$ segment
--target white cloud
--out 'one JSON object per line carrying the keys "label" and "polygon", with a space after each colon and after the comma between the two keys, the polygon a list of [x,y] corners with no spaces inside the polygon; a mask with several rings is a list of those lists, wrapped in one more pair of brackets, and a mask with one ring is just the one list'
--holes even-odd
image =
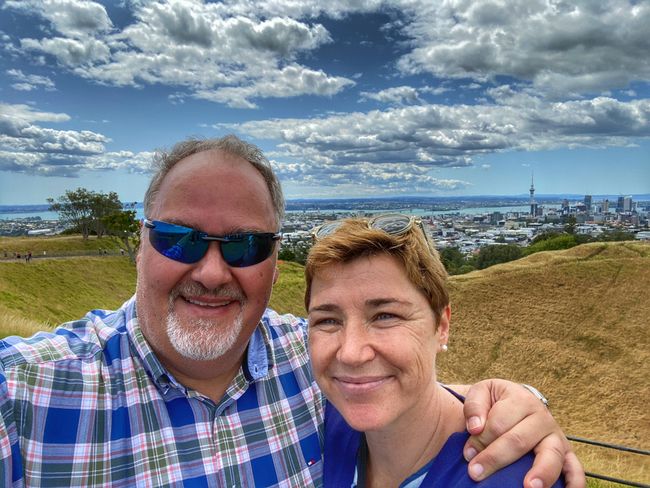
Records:
{"label": "white cloud", "polygon": [[56,123],[66,122],[71,118],[66,114],[35,111],[32,107],[25,105],[0,104],[0,169],[4,170],[37,172],[41,174],[61,174],[61,166],[78,166],[83,164],[84,159],[88,156],[100,154],[104,151],[104,144],[110,140],[103,135],[90,131],[58,130],[40,126],[35,122]]}
{"label": "white cloud", "polygon": [[377,92],[368,92],[362,91],[360,94],[362,100],[375,100],[383,103],[395,105],[409,105],[419,103],[421,102],[418,91],[418,89],[408,86],[401,86],[397,87],[393,87]]}
{"label": "white cloud", "polygon": [[107,152],[99,155],[88,157],[85,162],[82,168],[92,170],[113,170],[124,169],[131,173],[140,174],[149,174],[152,170],[153,152],[142,152],[136,153],[129,151],[118,151],[116,152]]}
{"label": "white cloud", "polygon": [[[334,41],[325,27],[311,19],[326,18],[337,19],[353,13],[391,13],[400,19],[385,27],[409,38],[410,49],[398,62],[397,67],[404,75],[428,73],[445,80],[459,78],[475,80],[466,87],[472,90],[499,76],[511,76],[557,99],[629,87],[631,82],[650,78],[650,36],[646,35],[650,19],[650,3],[625,0],[577,0],[568,4],[550,0],[448,0],[435,3],[428,0],[334,2],[269,0],[258,2],[247,0],[208,3],[198,0],[136,1],[125,4],[132,9],[133,23],[116,28],[101,3],[77,0],[27,0],[6,2],[2,8],[35,14],[48,21],[58,34],[41,38],[21,38],[19,48],[28,53],[50,55],[79,76],[118,86],[156,84],[185,87],[192,96],[244,108],[257,107],[253,99],[337,93],[355,83],[351,80],[300,64],[298,58]],[[416,103],[419,94],[397,87],[375,93],[365,91],[363,97],[389,103]],[[319,73],[319,85],[314,89],[286,89],[282,84],[290,69],[296,69],[301,75]],[[433,92],[440,95],[446,88],[438,86]]]}
{"label": "white cloud", "polygon": [[[9,2],[3,8],[30,11],[50,21],[61,35],[39,38],[28,37],[20,39],[20,49],[28,53],[50,55],[76,75],[103,83],[121,86],[137,86],[159,84],[186,88],[191,96],[241,108],[255,108],[254,99],[273,97],[291,97],[303,95],[329,96],[355,84],[352,80],[307,67],[296,62],[297,57],[332,41],[328,31],[319,23],[310,24],[284,15],[271,15],[262,19],[252,5],[216,4],[193,0],[132,2],[134,21],[120,30],[115,28],[100,4],[82,4],[74,0],[43,2],[31,0],[27,3]],[[96,12],[98,16],[95,26],[89,20],[88,12]],[[266,6],[273,11],[272,2]]]}
{"label": "white cloud", "polygon": [[71,119],[67,114],[59,113],[44,112],[38,111],[28,105],[22,104],[8,104],[0,102],[0,134],[15,137],[19,137],[22,130],[29,126],[35,122],[65,122]]}
{"label": "white cloud", "polygon": [[[58,38],[44,39],[40,40],[29,38],[21,39],[21,46],[24,50],[41,52],[52,55],[62,64],[72,68],[84,65],[108,61],[111,52],[104,42],[91,38],[81,39],[62,38]],[[76,71],[80,74],[84,71]]]}
{"label": "white cloud", "polygon": [[24,73],[18,69],[10,69],[5,72],[18,82],[11,85],[13,88],[20,91],[31,91],[41,87],[48,91],[52,91],[55,90],[55,84],[51,79],[45,76],[35,75],[29,75]]}
{"label": "white cloud", "polygon": [[24,172],[46,176],[77,176],[80,170],[111,170],[124,169],[133,173],[146,174],[150,172],[153,153],[149,152],[114,151],[110,152],[105,151],[105,146],[111,139],[97,132],[85,130],[59,130],[38,125],[42,123],[64,123],[70,120],[68,114],[37,111],[29,105],[0,103],[0,171]]}
{"label": "white cloud", "polygon": [[75,37],[83,37],[90,34],[101,33],[112,29],[112,24],[105,9],[101,4],[88,0],[9,0],[5,2],[4,8],[37,13],[49,21],[58,32],[66,36]]}
{"label": "white cloud", "polygon": [[560,2],[552,0],[450,0],[442,2],[423,1],[411,5],[412,20],[404,25],[404,32],[412,38],[412,50],[399,61],[399,68],[405,73],[429,73],[442,78],[471,78],[478,81],[492,80],[498,75],[510,76],[531,83],[539,90],[545,90],[554,96],[589,92],[596,93],[609,89],[624,88],[636,80],[647,80],[650,76],[650,38],[647,34],[647,27],[650,23],[650,3],[625,0],[578,0],[571,2]]}
{"label": "white cloud", "polygon": [[307,186],[319,187],[327,193],[327,188],[342,190],[352,194],[374,194],[378,192],[389,192],[393,194],[404,193],[433,193],[449,192],[468,187],[469,183],[461,180],[436,178],[428,174],[428,169],[416,165],[390,164],[377,165],[370,163],[362,163],[331,165],[316,162],[302,163],[284,163],[273,161],[274,169],[282,181]]}
{"label": "white cloud", "polygon": [[[84,157],[74,154],[64,153],[13,151],[0,150],[0,171],[10,171],[33,174],[40,176],[77,177],[81,170],[99,171],[123,169],[136,174],[147,174],[151,172],[151,162],[153,154],[148,152],[134,153],[128,151],[110,152]],[[0,144],[3,139],[0,135]]]}
{"label": "white cloud", "polygon": [[[347,178],[392,188],[399,181],[413,185],[420,179],[433,188],[439,189],[447,183],[436,180],[432,173],[435,168],[472,166],[474,157],[497,152],[582,147],[630,146],[639,137],[650,137],[650,100],[623,102],[604,97],[588,100],[549,103],[526,94],[512,92],[508,86],[493,90],[499,98],[499,104],[445,106],[428,104],[363,113],[338,114],[319,118],[250,121],[231,127],[256,138],[282,140],[272,156],[277,162],[282,177],[307,184],[337,184]],[[451,181],[449,186],[460,185],[465,182]]]}
{"label": "white cloud", "polygon": [[[170,86],[168,101],[179,104],[196,98],[238,108],[260,108],[266,98],[309,95],[331,97],[355,86],[365,90],[350,97],[389,105],[390,109],[341,114],[342,106],[333,104],[329,116],[245,122],[231,127],[253,137],[280,142],[271,155],[283,180],[302,185],[335,185],[339,188],[378,188],[382,191],[451,191],[469,184],[461,180],[437,178],[440,168],[469,167],[486,154],[508,151],[532,151],[558,148],[626,146],[650,136],[650,100],[617,101],[617,92],[629,97],[643,96],[650,73],[649,1],[615,0],[561,2],[554,0],[459,0],[343,1],[226,0],[210,4],[199,0],[129,0],[118,7],[130,14],[128,25],[116,25],[100,3],[77,0],[7,1],[1,7],[40,21],[22,38],[0,35],[5,53],[21,54],[33,62],[51,68],[53,59],[70,73],[98,83],[123,87]],[[27,105],[0,104],[0,168],[71,175],[82,169],[126,169],[147,173],[151,154],[126,151],[106,152],[108,137],[94,131],[60,130],[49,125],[69,121],[67,114],[40,112]],[[382,80],[393,80],[396,86],[373,91],[360,65],[334,74],[335,59],[324,64],[317,50],[338,41],[324,26],[351,13],[383,13],[393,20],[383,31],[403,40],[397,48],[403,55]],[[7,72],[16,90],[54,89],[54,82],[47,77],[11,70]],[[447,104],[433,104],[427,95],[442,96]],[[398,77],[424,74],[418,79]],[[461,98],[469,103],[451,105]],[[504,77],[510,84],[497,85]]]}
{"label": "white cloud", "polygon": [[340,77],[330,77],[321,71],[315,71],[296,65],[284,67],[281,71],[272,70],[266,78],[262,76],[243,86],[219,88],[212,90],[199,90],[193,95],[197,98],[218,102],[236,108],[254,108],[258,107],[250,100],[254,98],[279,97],[289,97],[309,94],[310,95],[329,96],[337,93],[347,86],[354,84],[351,80]]}

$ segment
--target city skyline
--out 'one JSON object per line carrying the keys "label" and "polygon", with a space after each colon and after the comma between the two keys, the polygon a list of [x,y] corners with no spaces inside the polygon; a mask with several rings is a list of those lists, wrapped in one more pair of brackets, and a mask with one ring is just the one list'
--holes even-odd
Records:
{"label": "city skyline", "polygon": [[570,5],[552,0],[460,1],[430,2],[426,0],[340,2],[294,1],[260,1],[143,0],[122,2],[7,0],[0,7],[0,205],[39,204],[79,187],[118,194],[123,201],[141,201],[149,178],[148,168],[154,151],[191,135],[209,137],[233,133],[262,147],[280,177],[287,199],[416,196],[526,195],[533,172],[537,195],[650,195],[650,40],[647,35],[650,3],[631,0],[577,1]]}

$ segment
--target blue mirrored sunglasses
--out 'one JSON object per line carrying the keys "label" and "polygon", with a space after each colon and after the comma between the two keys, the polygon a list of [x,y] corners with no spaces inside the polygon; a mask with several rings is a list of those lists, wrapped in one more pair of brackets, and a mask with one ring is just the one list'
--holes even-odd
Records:
{"label": "blue mirrored sunglasses", "polygon": [[188,264],[195,263],[202,259],[207,252],[211,241],[218,241],[222,257],[227,264],[232,267],[245,267],[258,264],[270,257],[274,249],[274,243],[282,238],[278,233],[247,232],[221,236],[212,236],[204,232],[191,228],[160,221],[145,219],[144,226],[148,228],[150,243],[159,253],[173,260]]}

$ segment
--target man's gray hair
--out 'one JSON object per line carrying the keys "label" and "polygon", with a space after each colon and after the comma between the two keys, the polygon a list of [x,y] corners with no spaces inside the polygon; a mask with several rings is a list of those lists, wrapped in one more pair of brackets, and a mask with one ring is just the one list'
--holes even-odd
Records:
{"label": "man's gray hair", "polygon": [[153,162],[155,170],[144,198],[144,209],[146,217],[151,219],[151,213],[163,180],[172,168],[180,161],[196,153],[213,150],[221,150],[231,155],[238,156],[247,161],[261,174],[269,190],[278,227],[281,225],[285,208],[284,199],[280,183],[268,160],[257,146],[242,140],[234,135],[228,135],[221,138],[205,139],[190,139],[177,143],[168,151],[157,151]]}

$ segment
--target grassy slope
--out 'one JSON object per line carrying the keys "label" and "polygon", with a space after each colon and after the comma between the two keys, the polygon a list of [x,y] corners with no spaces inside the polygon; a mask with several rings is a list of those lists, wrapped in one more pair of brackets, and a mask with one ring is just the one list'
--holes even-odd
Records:
{"label": "grassy slope", "polygon": [[[89,310],[94,308],[115,309],[133,294],[135,287],[135,268],[125,256],[94,256],[63,259],[34,259],[30,264],[12,260],[0,264],[0,337],[19,332],[23,326],[15,324],[18,320],[30,331],[81,317]],[[280,312],[304,316],[303,295],[303,268],[298,263],[280,263],[281,273],[271,299],[271,306]]]}
{"label": "grassy slope", "polygon": [[116,240],[106,237],[98,239],[94,235],[85,240],[79,235],[72,235],[70,236],[45,236],[23,237],[0,237],[0,259],[4,258],[5,250],[11,258],[14,252],[24,254],[31,251],[34,257],[42,257],[44,251],[50,256],[54,255],[77,254],[86,253],[95,255],[99,254],[98,250],[119,251],[120,245]]}
{"label": "grassy slope", "polygon": [[10,262],[0,263],[0,309],[45,324],[55,324],[80,317],[92,308],[116,308],[132,294],[135,288],[135,268],[126,257],[104,256],[61,259],[35,259],[29,264],[22,262]]}
{"label": "grassy slope", "polygon": [[[594,243],[564,251],[540,253],[515,262],[452,278],[452,326],[449,353],[439,359],[440,375],[445,381],[472,381],[487,377],[503,377],[536,385],[551,398],[553,412],[568,434],[649,449],[650,421],[647,404],[650,399],[650,332],[649,328],[650,307],[647,292],[650,287],[650,245],[639,243]],[[613,455],[604,449],[580,447],[580,453],[588,469],[632,480],[650,482],[650,459],[632,455]],[[603,461],[607,459],[619,467],[617,471]],[[631,461],[618,463],[618,457]]]}
{"label": "grassy slope", "polygon": [[[539,253],[518,261],[450,278],[453,314],[449,354],[439,356],[439,377],[446,382],[468,382],[487,377],[503,377],[536,385],[550,397],[554,414],[569,434],[649,449],[650,427],[647,404],[650,399],[650,336],[649,332],[650,302],[646,297],[650,284],[650,245],[641,243],[594,243],[563,251]],[[0,336],[24,330],[26,336],[42,322],[54,323],[79,317],[92,308],[115,308],[133,293],[136,272],[126,257],[89,257],[62,260],[35,260],[31,263],[0,263]],[[647,459],[628,454],[611,456],[601,449],[581,449],[581,457],[590,470],[646,483],[650,482],[650,464]],[[303,314],[302,266],[294,263],[280,263],[281,274],[271,299],[271,306],[280,312]]]}

